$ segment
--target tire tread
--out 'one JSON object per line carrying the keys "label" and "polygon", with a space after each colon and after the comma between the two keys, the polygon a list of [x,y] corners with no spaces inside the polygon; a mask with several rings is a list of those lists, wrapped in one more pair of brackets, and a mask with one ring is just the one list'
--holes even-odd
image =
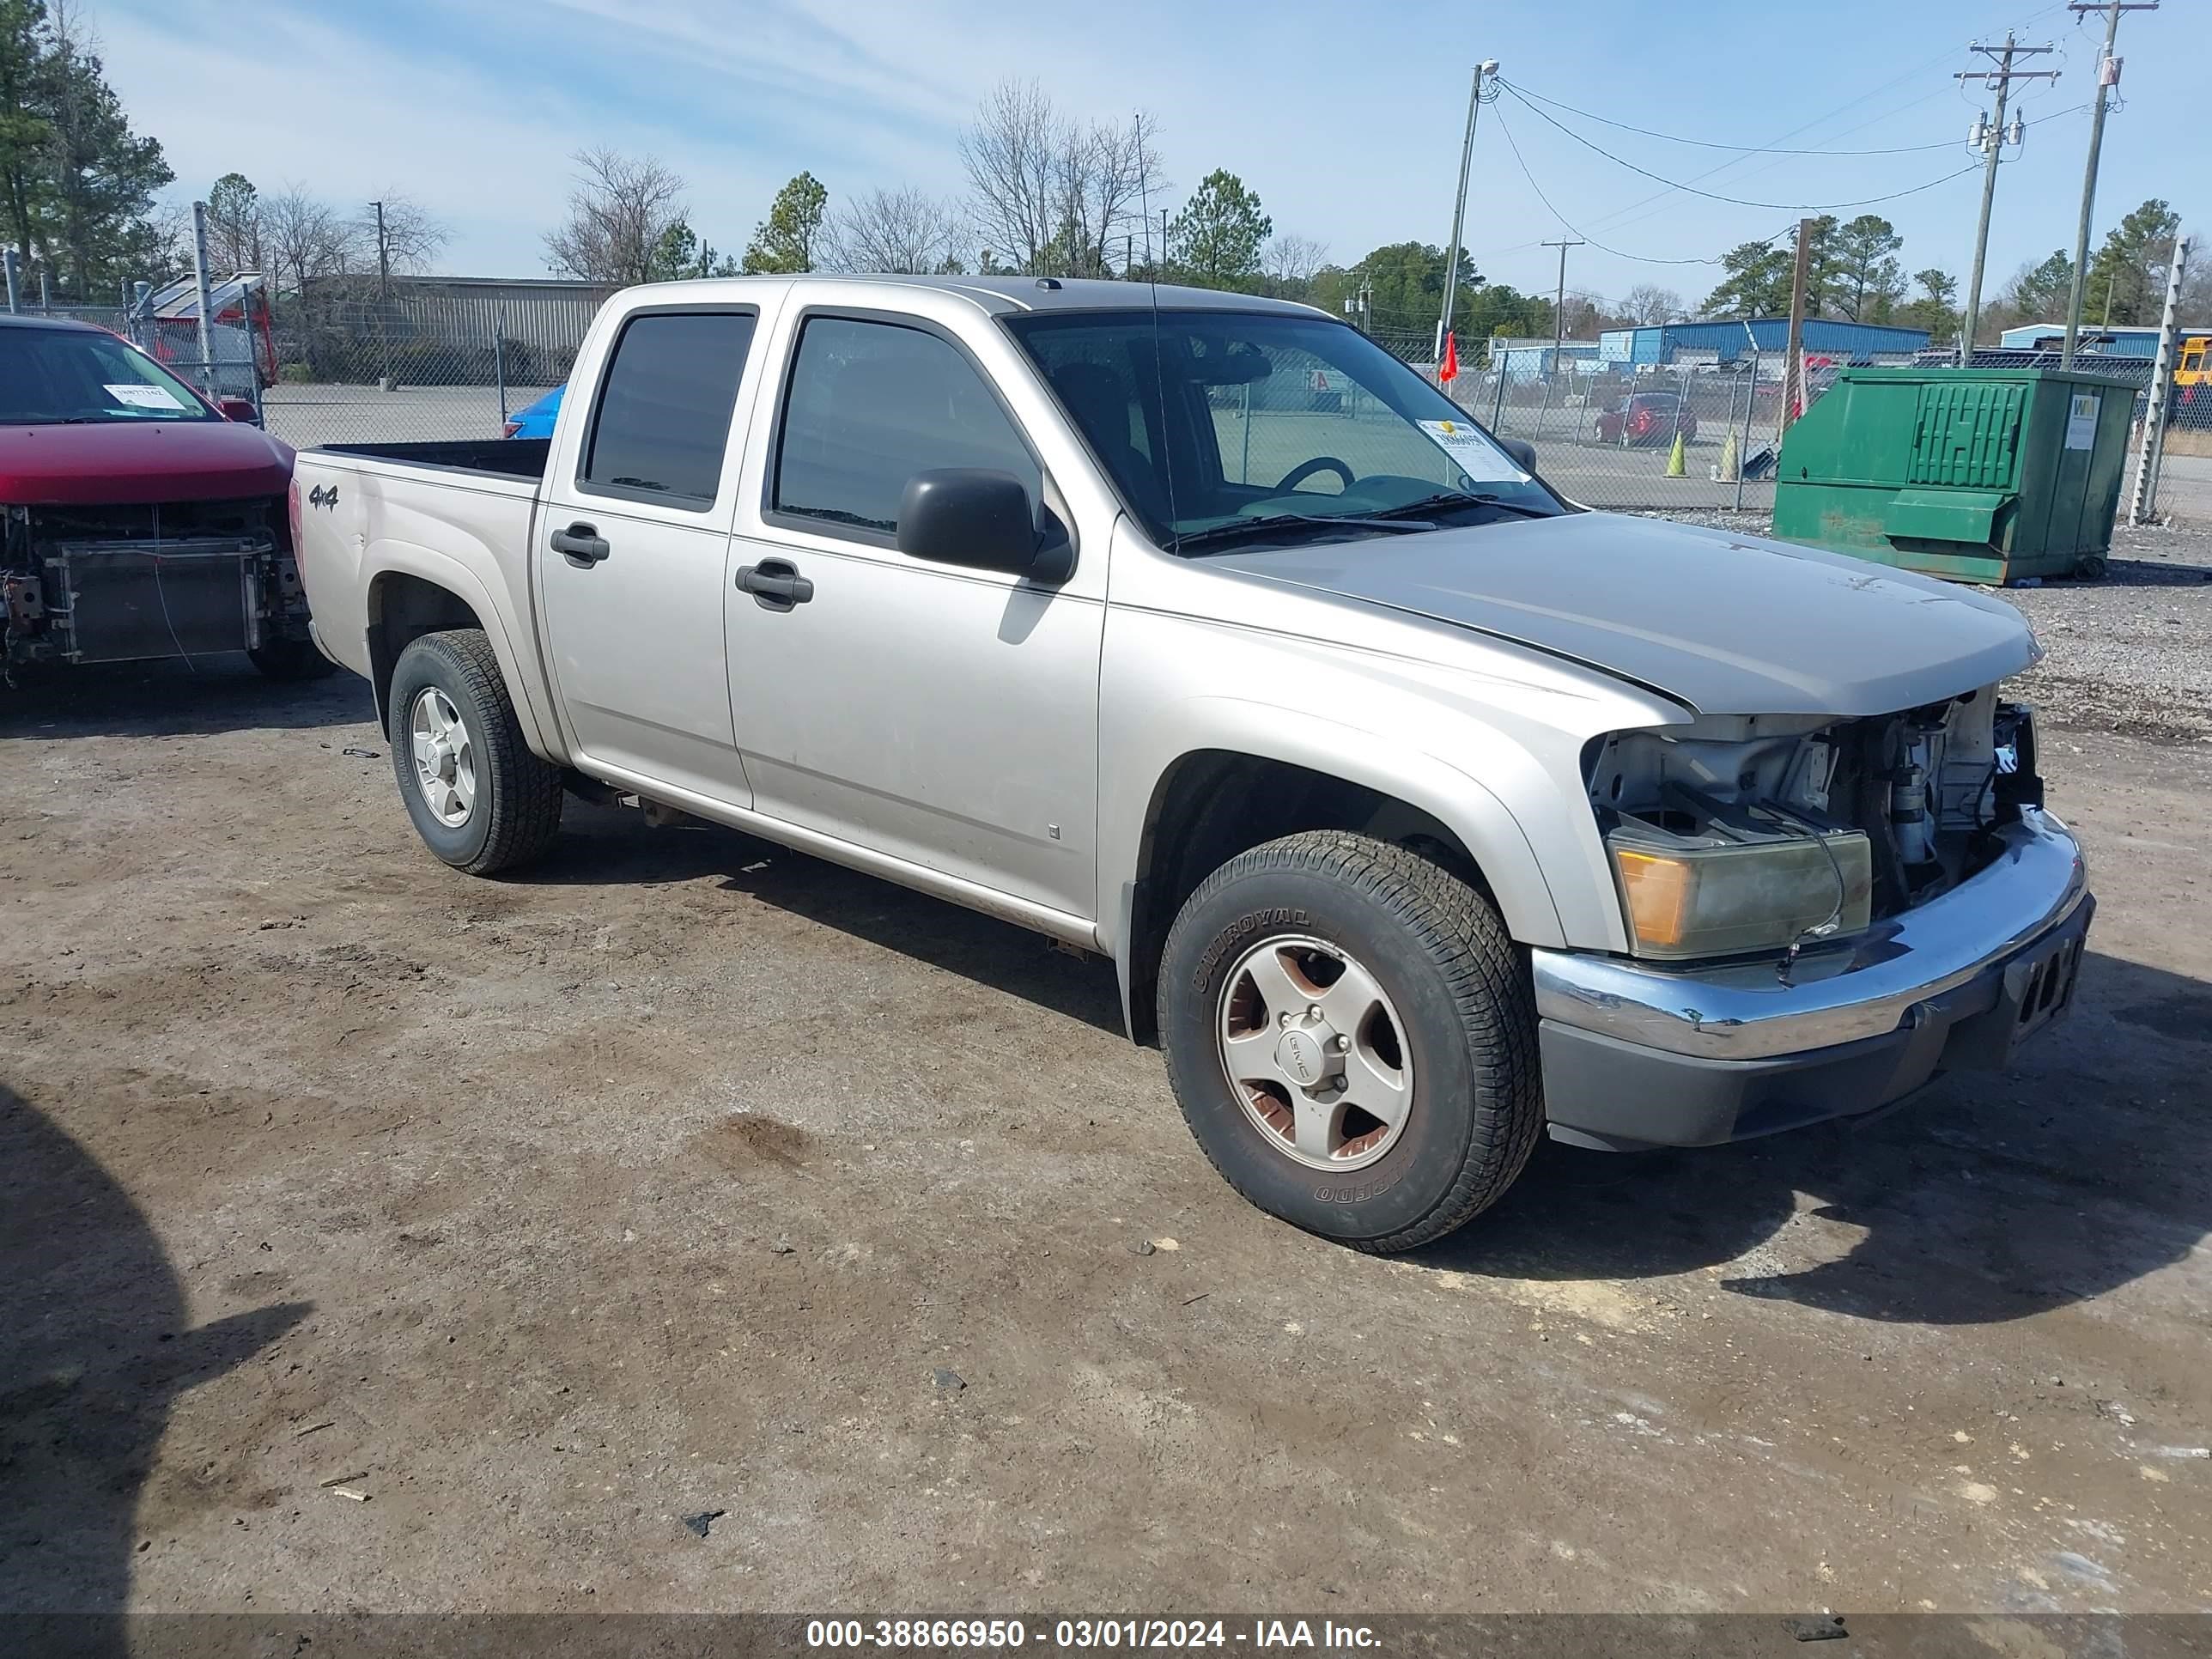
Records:
{"label": "tire tread", "polygon": [[[495,714],[479,746],[489,763],[491,818],[484,843],[473,858],[454,866],[469,874],[489,875],[523,866],[544,855],[558,835],[563,798],[562,771],[529,750],[489,637],[480,628],[443,631],[422,635],[407,648],[434,656],[477,705]],[[390,738],[397,762],[407,754],[407,710],[396,698],[390,712]],[[415,787],[402,765],[403,788]]]}
{"label": "tire tread", "polygon": [[[1409,848],[1350,831],[1321,830],[1296,833],[1242,853],[1208,876],[1188,897],[1170,933],[1165,957],[1175,955],[1175,938],[1206,898],[1232,882],[1263,872],[1320,875],[1368,896],[1417,937],[1442,969],[1476,1066],[1492,1082],[1475,1104],[1471,1139],[1452,1186],[1420,1220],[1390,1234],[1340,1241],[1371,1255],[1398,1253],[1432,1241],[1461,1227],[1496,1200],[1520,1174],[1541,1136],[1544,1121],[1534,1000],[1518,952],[1495,908],[1479,891],[1447,869]],[[1199,1136],[1172,1046],[1166,1047],[1170,1079],[1187,1121],[1218,1175],[1249,1200],[1253,1196]],[[1159,975],[1158,1018],[1163,1032],[1170,1029],[1170,975]]]}

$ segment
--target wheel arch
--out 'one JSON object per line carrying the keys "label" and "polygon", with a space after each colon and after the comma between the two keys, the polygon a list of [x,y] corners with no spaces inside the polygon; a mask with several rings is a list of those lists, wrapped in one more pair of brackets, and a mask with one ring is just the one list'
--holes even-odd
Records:
{"label": "wheel arch", "polygon": [[514,648],[490,594],[466,568],[425,550],[387,548],[389,560],[368,577],[366,588],[367,641],[372,684],[380,726],[389,720],[388,694],[395,665],[409,643],[428,633],[472,628],[484,632],[507,685],[524,738],[532,751],[559,764],[566,762],[556,735],[540,718],[537,688]]}
{"label": "wheel arch", "polygon": [[1105,838],[1103,848],[1128,876],[1120,885],[1109,945],[1116,964],[1125,1026],[1134,1042],[1156,1041],[1154,1000],[1159,961],[1169,929],[1188,896],[1212,870],[1253,847],[1305,830],[1348,830],[1420,851],[1476,887],[1497,908],[1514,939],[1526,944],[1564,944],[1560,921],[1528,838],[1504,805],[1477,781],[1427,756],[1387,743],[1370,744],[1355,764],[1315,764],[1316,757],[1286,753],[1288,747],[1247,742],[1187,749],[1158,769],[1139,815]]}

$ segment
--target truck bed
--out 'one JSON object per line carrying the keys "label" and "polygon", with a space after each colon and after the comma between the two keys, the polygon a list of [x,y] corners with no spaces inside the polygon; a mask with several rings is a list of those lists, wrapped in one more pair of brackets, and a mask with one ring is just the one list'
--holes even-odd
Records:
{"label": "truck bed", "polygon": [[542,479],[550,458],[551,439],[502,439],[321,445],[315,453],[391,462],[535,482]]}

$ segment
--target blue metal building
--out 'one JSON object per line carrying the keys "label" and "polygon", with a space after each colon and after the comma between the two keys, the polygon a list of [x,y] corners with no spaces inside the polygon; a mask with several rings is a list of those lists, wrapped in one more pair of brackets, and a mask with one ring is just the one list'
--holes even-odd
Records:
{"label": "blue metal building", "polygon": [[[1765,319],[1680,322],[1608,331],[1600,335],[1599,355],[1603,362],[1629,365],[1664,364],[1674,362],[1677,353],[1711,354],[1718,363],[1735,363],[1755,349],[1762,355],[1781,356],[1787,349],[1789,325],[1786,317]],[[1823,319],[1807,319],[1802,337],[1806,352],[1862,364],[1886,356],[1905,356],[1929,345],[1926,330]]]}
{"label": "blue metal building", "polygon": [[[2118,325],[2102,328],[2084,326],[2077,336],[2077,349],[2105,356],[2155,359],[2160,332],[2156,326]],[[2063,322],[2026,324],[2001,332],[1999,346],[2013,349],[2056,351],[2063,349],[2064,325]],[[2208,331],[2184,325],[2178,331],[2180,336]]]}

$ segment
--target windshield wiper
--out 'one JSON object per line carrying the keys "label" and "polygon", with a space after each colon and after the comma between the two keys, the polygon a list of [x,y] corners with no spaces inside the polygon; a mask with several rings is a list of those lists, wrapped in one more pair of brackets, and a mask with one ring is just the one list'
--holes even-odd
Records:
{"label": "windshield wiper", "polygon": [[1233,520],[1177,536],[1176,550],[1223,544],[1243,539],[1255,533],[1264,535],[1297,526],[1363,529],[1386,532],[1417,532],[1435,529],[1434,524],[1377,516],[1340,516],[1285,513]]}
{"label": "windshield wiper", "polygon": [[1380,511],[1372,516],[1379,520],[1395,520],[1401,515],[1431,512],[1446,507],[1465,506],[1492,507],[1530,518],[1559,516],[1552,508],[1514,501],[1491,492],[1445,491]]}

